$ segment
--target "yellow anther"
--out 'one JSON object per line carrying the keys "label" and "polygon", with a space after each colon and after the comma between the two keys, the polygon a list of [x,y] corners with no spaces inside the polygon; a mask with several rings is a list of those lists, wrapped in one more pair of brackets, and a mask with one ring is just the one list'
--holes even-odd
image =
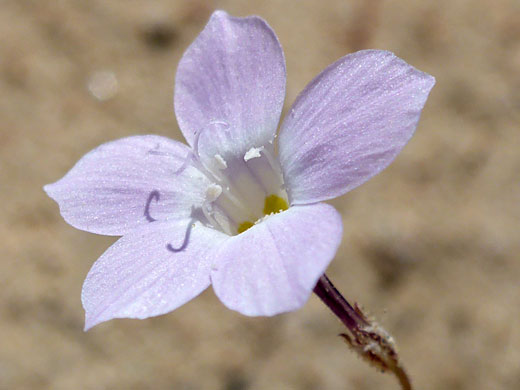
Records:
{"label": "yellow anther", "polygon": [[273,195],[270,195],[265,198],[264,209],[263,211],[265,215],[270,215],[268,214],[276,213],[287,210],[288,208],[288,204],[286,200],[276,195],[272,194]]}
{"label": "yellow anther", "polygon": [[238,234],[239,234],[247,230],[253,226],[255,224],[249,221],[245,221],[245,222],[240,223],[237,230]]}
{"label": "yellow anther", "polygon": [[[288,209],[288,204],[286,200],[276,195],[273,194],[266,197],[265,200],[264,207],[263,211],[266,216],[271,214],[275,214]],[[238,234],[242,233],[252,227],[255,223],[248,221],[244,221],[239,224],[237,230]]]}

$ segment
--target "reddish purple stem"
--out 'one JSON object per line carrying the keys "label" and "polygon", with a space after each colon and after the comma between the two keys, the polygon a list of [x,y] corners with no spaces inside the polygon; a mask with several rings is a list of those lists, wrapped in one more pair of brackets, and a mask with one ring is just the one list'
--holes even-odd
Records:
{"label": "reddish purple stem", "polygon": [[[409,377],[399,361],[393,340],[387,332],[375,322],[370,322],[356,305],[353,307],[348,302],[334,286],[324,273],[318,281],[314,289],[314,293],[318,296],[341,321],[349,330],[350,334],[341,334],[348,345],[362,357],[383,371],[390,370],[397,376],[403,390],[411,390],[412,386]],[[375,344],[379,348],[373,348]]]}
{"label": "reddish purple stem", "polygon": [[314,292],[342,322],[348,329],[353,330],[359,329],[361,327],[369,325],[367,321],[356,311],[335,287],[326,275],[324,273],[318,281],[314,289]]}

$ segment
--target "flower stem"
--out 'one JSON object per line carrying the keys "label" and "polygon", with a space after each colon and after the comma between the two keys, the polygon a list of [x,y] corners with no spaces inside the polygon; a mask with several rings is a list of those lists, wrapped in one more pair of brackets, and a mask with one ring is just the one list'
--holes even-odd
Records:
{"label": "flower stem", "polygon": [[379,325],[372,319],[370,319],[365,315],[357,304],[351,305],[349,303],[335,287],[324,273],[318,281],[314,289],[314,292],[347,328],[348,332],[340,334],[349,346],[364,359],[377,368],[383,371],[390,371],[394,373],[398,379],[403,390],[412,390],[411,383],[406,372],[400,363],[393,338]]}

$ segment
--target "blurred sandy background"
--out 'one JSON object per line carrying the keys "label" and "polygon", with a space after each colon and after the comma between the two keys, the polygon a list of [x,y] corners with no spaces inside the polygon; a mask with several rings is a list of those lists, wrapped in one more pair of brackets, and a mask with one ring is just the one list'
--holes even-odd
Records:
{"label": "blurred sandy background", "polygon": [[323,1],[224,1],[0,0],[0,252],[0,389],[169,389],[182,390],[325,389],[399,389],[395,380],[364,365],[336,336],[343,328],[315,296],[299,311],[272,318],[247,318],[224,308],[211,290],[174,312],[151,320],[112,320],[84,334],[80,290],[91,263],[115,240],[78,231],[63,222],[56,204],[44,195],[42,186],[63,176],[82,155],[101,143],[129,135],[154,133],[182,139],[172,112],[172,92],[175,70],[181,54],[203,27],[213,9],[222,8],[237,16],[259,14],[271,24],[285,49],[288,73],[286,109],[309,80],[335,59],[360,48],[385,48],[438,78],[415,136],[391,167],[365,185],[333,202],[344,217],[345,231],[342,247],[327,273],[347,298],[364,304],[396,338],[401,356],[418,389],[520,389],[520,133],[520,4],[517,0],[399,1],[353,0]]}

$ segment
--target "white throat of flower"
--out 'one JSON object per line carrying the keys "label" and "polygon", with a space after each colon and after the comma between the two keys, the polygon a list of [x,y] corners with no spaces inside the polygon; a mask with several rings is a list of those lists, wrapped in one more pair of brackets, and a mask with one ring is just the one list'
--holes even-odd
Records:
{"label": "white throat of flower", "polygon": [[191,163],[210,180],[211,184],[207,187],[205,199],[201,208],[206,224],[229,235],[234,235],[242,233],[267,216],[288,209],[288,197],[285,190],[280,165],[274,154],[274,148],[271,142],[266,145],[252,147],[246,151],[243,156],[227,160],[219,154],[215,154],[209,163],[204,164],[199,157],[196,145],[194,149],[194,154],[190,156],[180,169],[182,170]]}

